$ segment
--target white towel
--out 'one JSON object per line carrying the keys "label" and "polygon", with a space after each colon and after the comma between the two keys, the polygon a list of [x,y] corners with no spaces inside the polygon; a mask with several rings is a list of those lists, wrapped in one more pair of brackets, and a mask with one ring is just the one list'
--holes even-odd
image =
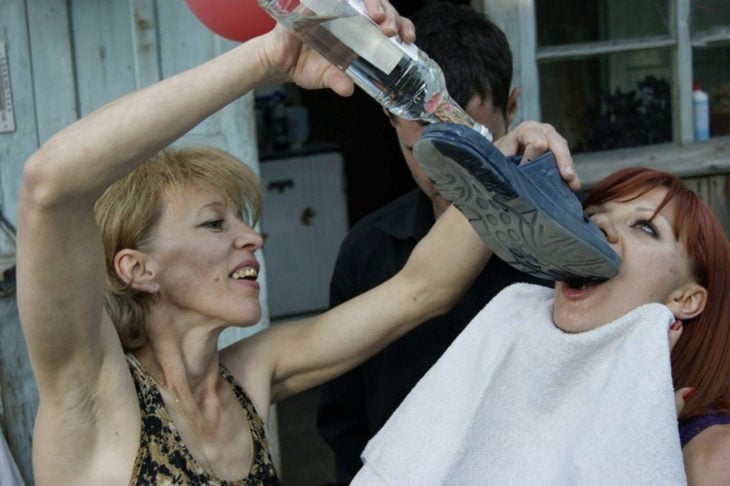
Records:
{"label": "white towel", "polygon": [[363,451],[364,466],[351,485],[381,484],[394,486],[461,485],[686,485],[678,431],[669,356],[668,327],[675,320],[667,307],[659,304],[647,304],[609,324],[587,332],[568,334],[555,327],[552,320],[553,289],[520,283],[504,289],[472,321],[439,360],[421,380]]}

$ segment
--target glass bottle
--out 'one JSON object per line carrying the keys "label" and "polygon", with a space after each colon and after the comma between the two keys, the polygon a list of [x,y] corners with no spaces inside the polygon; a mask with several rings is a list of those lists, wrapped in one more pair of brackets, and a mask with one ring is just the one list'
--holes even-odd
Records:
{"label": "glass bottle", "polygon": [[385,36],[366,14],[363,0],[258,0],[259,5],[272,16],[345,73],[362,89],[396,116],[408,119],[418,119],[428,122],[450,122],[469,126],[492,141],[492,136],[488,129],[474,120],[465,110],[452,100],[446,88],[444,76],[439,66],[415,45],[402,43],[399,38]]}

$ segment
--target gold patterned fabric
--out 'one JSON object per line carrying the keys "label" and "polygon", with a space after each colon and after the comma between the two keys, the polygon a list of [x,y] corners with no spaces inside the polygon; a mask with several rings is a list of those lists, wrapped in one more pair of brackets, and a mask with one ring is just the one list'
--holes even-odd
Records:
{"label": "gold patterned fabric", "polygon": [[247,395],[228,370],[221,365],[219,370],[220,376],[229,383],[241,404],[252,434],[254,451],[252,466],[247,476],[237,481],[225,481],[208,474],[194,458],[182,440],[169,415],[159,390],[153,380],[133,354],[126,354],[127,360],[134,379],[141,411],[142,424],[140,444],[129,485],[192,484],[196,485],[245,486],[280,486],[281,482],[273,465],[265,433],[265,426]]}

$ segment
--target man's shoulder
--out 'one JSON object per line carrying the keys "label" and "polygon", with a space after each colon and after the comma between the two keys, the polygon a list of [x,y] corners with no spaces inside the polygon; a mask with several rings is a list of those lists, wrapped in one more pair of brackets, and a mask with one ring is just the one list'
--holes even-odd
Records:
{"label": "man's shoulder", "polygon": [[382,233],[389,233],[396,229],[400,230],[405,225],[411,224],[415,219],[421,195],[421,190],[415,189],[402,195],[396,199],[368,214],[355,222],[348,233],[348,237],[357,237],[364,234],[370,234],[375,231]]}
{"label": "man's shoulder", "polygon": [[414,189],[400,196],[394,200],[364,216],[353,225],[353,229],[363,226],[373,226],[385,220],[389,221],[394,215],[402,219],[405,214],[410,214],[415,211],[418,205],[422,194],[420,190]]}
{"label": "man's shoulder", "polygon": [[418,219],[419,191],[412,191],[391,202],[358,220],[350,229],[341,244],[338,259],[342,262],[347,261],[370,262],[376,259],[382,267],[384,261],[398,260],[397,266],[401,264],[399,255],[408,255],[417,242],[420,229]]}

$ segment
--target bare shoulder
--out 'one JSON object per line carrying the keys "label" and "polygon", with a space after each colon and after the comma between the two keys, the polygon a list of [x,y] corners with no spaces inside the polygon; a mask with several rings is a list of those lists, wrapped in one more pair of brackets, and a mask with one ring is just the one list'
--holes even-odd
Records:
{"label": "bare shoulder", "polygon": [[220,351],[220,361],[231,373],[253,403],[261,418],[266,422],[268,418],[268,412],[271,401],[271,388],[275,364],[272,358],[272,341],[276,340],[277,331],[272,326],[231,344]]}
{"label": "bare shoulder", "polygon": [[711,426],[701,432],[688,443],[683,449],[684,461],[689,483],[691,485],[713,486],[730,485],[730,424],[721,424]]}

